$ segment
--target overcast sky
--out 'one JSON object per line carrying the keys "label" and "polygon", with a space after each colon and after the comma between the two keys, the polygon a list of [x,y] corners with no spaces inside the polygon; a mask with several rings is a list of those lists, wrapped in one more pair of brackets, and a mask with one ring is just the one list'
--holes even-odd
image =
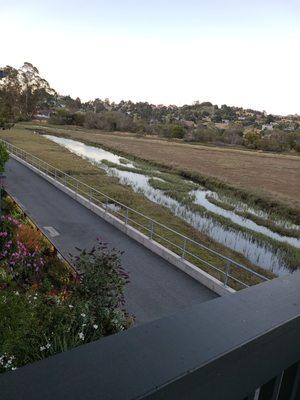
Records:
{"label": "overcast sky", "polygon": [[279,114],[300,113],[300,0],[144,0],[105,0],[48,0],[44,1],[0,0],[0,66],[9,65],[18,67],[25,61],[32,62],[58,92],[87,100],[97,97],[116,101],[127,100],[180,105],[198,100],[253,108]]}

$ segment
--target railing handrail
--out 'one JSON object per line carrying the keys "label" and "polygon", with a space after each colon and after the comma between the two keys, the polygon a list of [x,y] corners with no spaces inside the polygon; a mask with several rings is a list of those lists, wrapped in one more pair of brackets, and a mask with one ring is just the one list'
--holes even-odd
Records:
{"label": "railing handrail", "polygon": [[[21,158],[22,152],[26,157],[22,156],[26,162],[29,162],[28,158],[34,159],[40,164],[47,166],[47,171],[50,168],[56,172],[56,174],[60,174],[77,183],[87,188],[88,190],[88,194],[94,193],[103,196],[108,202],[108,200],[126,210],[126,213],[130,211],[132,213],[142,217],[152,224],[162,228],[176,235],[186,243],[190,243],[220,258],[224,261],[237,267],[265,281],[269,280],[269,278],[261,274],[214,250],[205,245],[194,240],[144,214],[139,211],[132,208],[102,192],[97,189],[74,177],[30,153],[2,139],[0,139],[7,147],[9,152]],[[207,261],[202,259],[196,254],[186,251],[183,247],[179,247],[183,252],[187,252],[193,257],[224,274],[226,281],[228,277],[247,287],[249,286],[230,274],[228,271],[223,271],[218,268]],[[156,234],[164,240],[167,241],[167,239]],[[143,228],[149,230],[147,226]],[[103,205],[103,201],[99,203]],[[110,212],[106,210],[108,214]]]}
{"label": "railing handrail", "polygon": [[87,398],[91,400],[135,400],[139,399],[190,400],[250,400],[299,399],[300,387],[300,272],[296,272],[292,275],[285,276],[239,292],[232,296],[226,296],[198,304],[178,311],[174,314],[101,339],[97,341],[77,347],[10,372],[0,375],[1,400],[51,400],[79,400]]}

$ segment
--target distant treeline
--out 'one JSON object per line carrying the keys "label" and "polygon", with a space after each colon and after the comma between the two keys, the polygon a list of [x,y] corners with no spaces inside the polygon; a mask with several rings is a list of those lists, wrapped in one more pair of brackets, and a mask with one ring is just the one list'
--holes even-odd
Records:
{"label": "distant treeline", "polygon": [[300,130],[286,131],[281,128],[276,128],[263,131],[255,126],[255,124],[244,126],[242,123],[235,121],[230,122],[222,127],[217,127],[214,122],[192,124],[187,124],[186,121],[167,121],[163,122],[155,121],[149,122],[144,119],[133,117],[120,111],[80,112],[72,112],[65,109],[61,109],[54,112],[49,121],[51,124],[68,125],[74,125],[83,126],[90,129],[96,129],[108,131],[132,132],[140,136],[147,135],[157,135],[161,137],[173,139],[182,139],[187,142],[198,142],[209,143],[217,145],[243,146],[250,149],[260,149],[266,151],[280,152],[293,150],[300,153]]}
{"label": "distant treeline", "polygon": [[189,142],[201,142],[222,145],[244,146],[248,148],[279,152],[284,151],[300,151],[300,120],[298,115],[285,117],[269,115],[265,112],[224,105],[220,107],[209,102],[202,102],[197,101],[190,105],[179,106],[173,105],[154,105],[147,102],[140,102],[122,101],[117,103],[99,99],[83,102],[78,98],[74,99],[69,96],[60,96],[49,84],[45,79],[41,78],[36,67],[29,63],[25,63],[20,69],[15,69],[9,66],[1,69],[0,88],[0,128],[10,128],[15,122],[33,119],[42,115],[48,118],[50,123],[64,125],[76,125],[98,130],[132,132],[139,136],[146,135],[157,135],[161,137],[172,139],[179,139]]}

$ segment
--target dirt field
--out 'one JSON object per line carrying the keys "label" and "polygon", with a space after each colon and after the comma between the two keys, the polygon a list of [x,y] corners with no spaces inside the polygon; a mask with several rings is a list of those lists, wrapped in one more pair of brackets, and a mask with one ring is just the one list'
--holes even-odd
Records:
{"label": "dirt field", "polygon": [[59,127],[54,130],[66,137],[88,142],[101,144],[113,149],[147,160],[178,169],[195,173],[204,176],[212,177],[244,190],[255,193],[260,196],[266,196],[276,201],[280,201],[290,205],[291,207],[300,209],[300,158],[296,156],[265,153],[187,144],[172,142],[149,138],[137,138],[130,135],[104,133],[99,131]]}

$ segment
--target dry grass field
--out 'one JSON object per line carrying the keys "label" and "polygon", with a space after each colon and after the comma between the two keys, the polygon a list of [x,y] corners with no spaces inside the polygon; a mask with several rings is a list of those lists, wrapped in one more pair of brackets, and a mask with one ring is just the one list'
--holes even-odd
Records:
{"label": "dry grass field", "polygon": [[99,144],[122,153],[127,154],[171,168],[196,175],[213,178],[232,186],[254,194],[259,197],[276,202],[281,202],[293,209],[300,210],[300,158],[296,156],[267,153],[227,148],[221,148],[181,143],[149,138],[138,138],[129,134],[106,133],[101,131],[70,127],[50,127],[48,129],[53,133],[89,143]]}

